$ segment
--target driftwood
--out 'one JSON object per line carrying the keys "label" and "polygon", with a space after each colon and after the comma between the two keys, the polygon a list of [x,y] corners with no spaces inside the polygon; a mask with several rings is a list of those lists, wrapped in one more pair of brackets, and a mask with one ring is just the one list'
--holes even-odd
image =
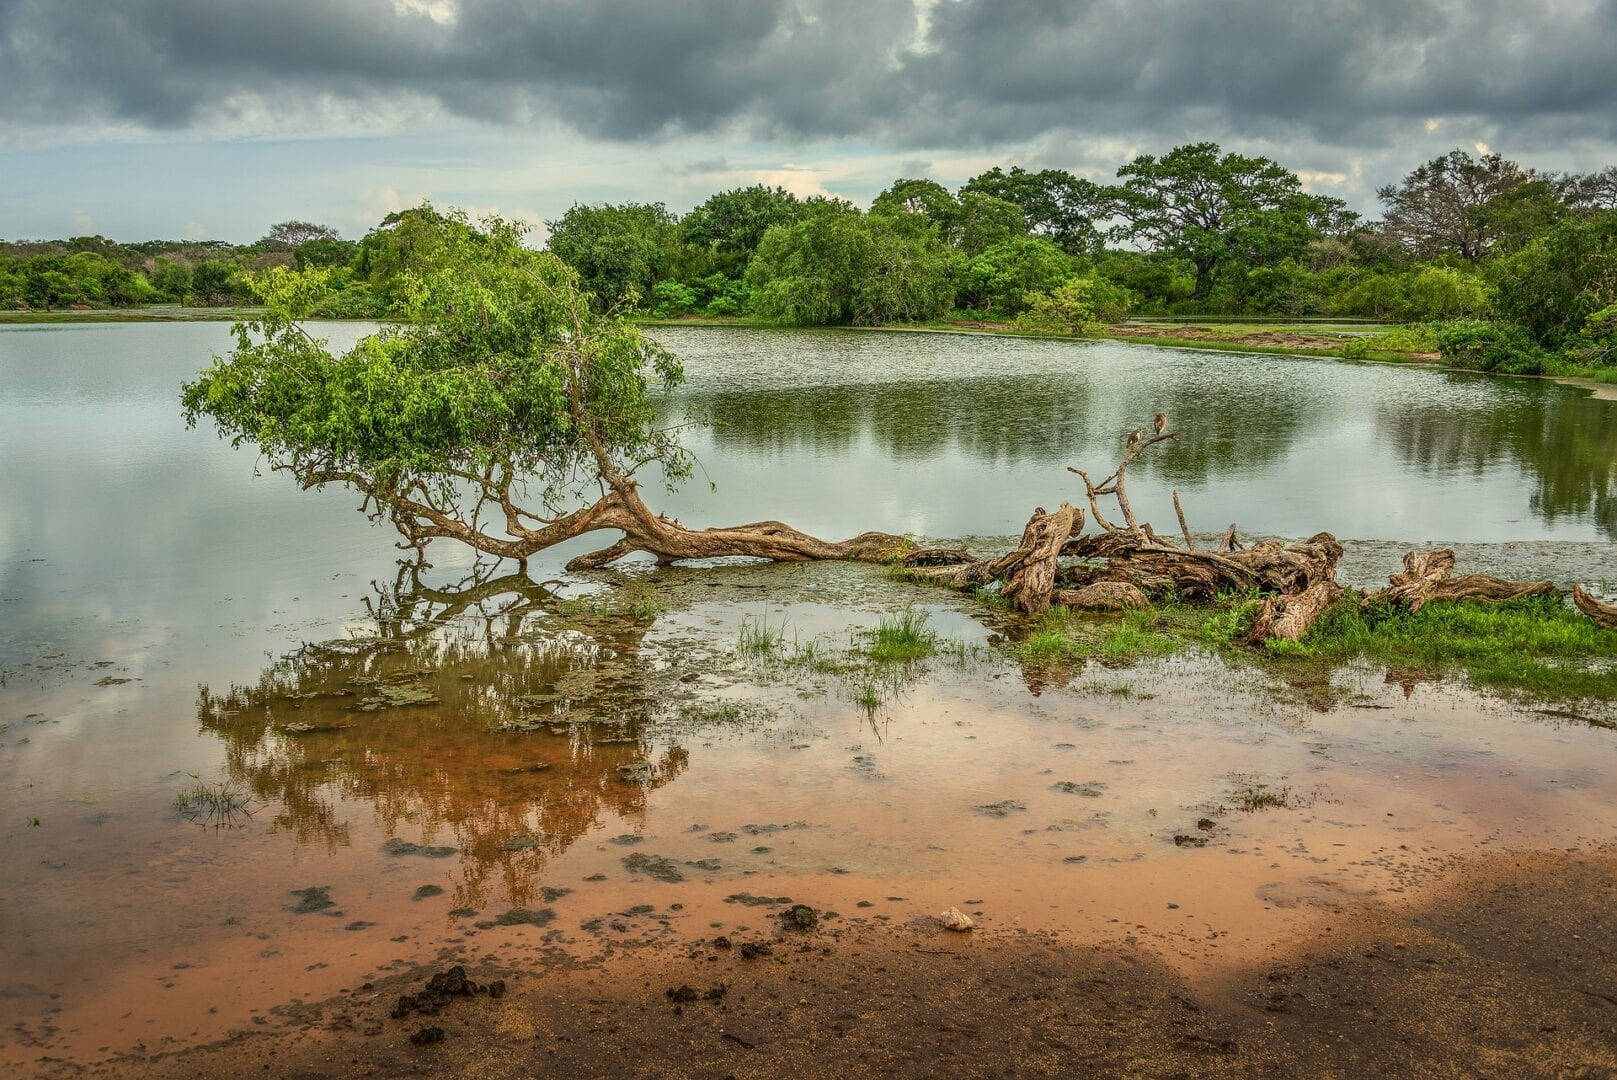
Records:
{"label": "driftwood", "polygon": [[1579,586],[1574,586],[1572,596],[1575,606],[1592,620],[1602,629],[1617,630],[1617,605],[1600,601]]}
{"label": "driftwood", "polygon": [[[1090,518],[1100,531],[1084,534],[1085,513],[1064,502],[1054,512],[1036,508],[1016,548],[997,558],[980,559],[961,549],[922,549],[903,559],[913,577],[939,581],[963,592],[998,582],[1002,595],[1018,611],[1037,614],[1054,604],[1083,610],[1118,611],[1150,607],[1152,592],[1195,601],[1210,601],[1233,594],[1256,594],[1264,598],[1246,641],[1255,645],[1271,639],[1298,641],[1345,592],[1335,575],[1344,548],[1329,532],[1287,545],[1270,539],[1243,547],[1232,523],[1211,550],[1198,546],[1177,491],[1171,494],[1180,541],[1164,538],[1135,514],[1127,493],[1128,470],[1148,449],[1177,438],[1159,412],[1148,438],[1141,429],[1128,436],[1124,457],[1111,475],[1096,483],[1084,469],[1069,467],[1084,483]],[[1452,577],[1456,558],[1450,549],[1406,553],[1403,571],[1391,576],[1388,588],[1365,599],[1399,604],[1414,612],[1432,600],[1502,601],[1559,593],[1549,581],[1519,582],[1478,574]],[[1576,605],[1600,626],[1617,628],[1617,608],[1578,589],[1573,592]],[[1116,500],[1115,522],[1101,506],[1106,496]]]}
{"label": "driftwood", "polygon": [[1077,589],[1059,589],[1052,592],[1053,603],[1080,610],[1103,611],[1134,610],[1150,607],[1150,600],[1142,590],[1132,583],[1117,581],[1097,581]]}
{"label": "driftwood", "polygon": [[1270,639],[1300,640],[1321,614],[1344,595],[1345,589],[1333,579],[1319,581],[1300,592],[1265,598],[1246,639],[1249,643],[1258,644]]}
{"label": "driftwood", "polygon": [[1388,589],[1366,596],[1365,603],[1385,602],[1405,606],[1412,612],[1417,611],[1428,602],[1436,600],[1468,600],[1494,603],[1534,596],[1558,594],[1559,590],[1549,581],[1512,581],[1487,575],[1473,574],[1451,579],[1456,559],[1452,549],[1443,548],[1424,552],[1407,552],[1403,559],[1404,570],[1391,576]]}
{"label": "driftwood", "polygon": [[[1054,512],[1037,507],[1015,549],[995,559],[977,559],[958,549],[926,549],[912,553],[903,561],[915,577],[941,581],[963,592],[999,581],[1002,595],[1019,612],[1037,614],[1054,604],[1089,610],[1125,610],[1149,607],[1149,592],[1168,592],[1187,599],[1211,600],[1225,594],[1258,592],[1285,600],[1271,621],[1281,635],[1301,635],[1315,616],[1342,592],[1334,573],[1343,550],[1334,537],[1323,533],[1289,546],[1268,540],[1243,549],[1232,524],[1212,551],[1198,547],[1177,492],[1172,497],[1182,544],[1163,537],[1135,514],[1127,492],[1128,469],[1150,448],[1175,439],[1163,414],[1156,414],[1149,438],[1140,429],[1128,437],[1124,456],[1113,473],[1097,483],[1083,468],[1068,468],[1083,480],[1090,518],[1101,531],[1084,535],[1085,513],[1064,502]],[[1101,504],[1106,496],[1115,500],[1120,524],[1110,519]],[[1314,589],[1324,582],[1334,590],[1324,604],[1314,602],[1327,592]]]}

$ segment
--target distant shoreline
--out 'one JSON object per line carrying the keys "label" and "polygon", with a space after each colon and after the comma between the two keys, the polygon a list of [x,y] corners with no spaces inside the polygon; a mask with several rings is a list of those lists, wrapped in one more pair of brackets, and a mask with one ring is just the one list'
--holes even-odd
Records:
{"label": "distant shoreline", "polygon": [[[1211,337],[1177,336],[1191,333],[1196,327],[1138,324],[1110,328],[1098,338],[1128,344],[1246,354],[1309,357],[1366,363],[1414,364],[1449,371],[1467,371],[1443,364],[1437,356],[1420,353],[1376,352],[1363,357],[1352,357],[1322,338],[1317,324],[1275,324],[1254,325],[1249,333]],[[257,307],[188,307],[177,305],[158,305],[144,308],[108,308],[47,311],[0,311],[0,325],[104,324],[170,322],[232,322],[255,317],[265,310]],[[720,327],[766,330],[800,329],[953,334],[1072,341],[1072,336],[1023,329],[1011,324],[966,320],[874,326],[791,328],[744,317],[690,316],[666,319],[643,316],[630,319],[642,327]],[[1600,399],[1617,400],[1617,370],[1589,369],[1554,375],[1509,377],[1545,379],[1588,390]],[[372,322],[376,319],[319,319],[323,322]]]}

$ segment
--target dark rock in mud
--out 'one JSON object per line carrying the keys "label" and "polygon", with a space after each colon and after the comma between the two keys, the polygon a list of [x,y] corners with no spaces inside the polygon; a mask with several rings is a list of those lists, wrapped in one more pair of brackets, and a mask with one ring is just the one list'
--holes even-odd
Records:
{"label": "dark rock in mud", "polygon": [[571,894],[574,890],[568,887],[541,887],[540,892],[541,898],[547,903],[552,903],[561,898]]}
{"label": "dark rock in mud", "polygon": [[629,846],[636,845],[643,842],[644,837],[633,834],[624,834],[610,838],[608,842],[623,846]]}
{"label": "dark rock in mud", "polygon": [[290,909],[295,913],[304,914],[319,912],[336,906],[335,902],[329,897],[331,886],[322,886],[290,891],[290,894],[300,898],[299,903]]}
{"label": "dark rock in mud", "polygon": [[980,813],[993,817],[1005,817],[1012,813],[1027,810],[1026,805],[1018,800],[1006,799],[995,803],[979,805],[974,808]]}
{"label": "dark rock in mud", "polygon": [[789,930],[804,931],[814,930],[818,925],[820,916],[811,906],[803,904],[795,904],[779,914],[783,927]]}
{"label": "dark rock in mud", "polygon": [[377,925],[376,923],[362,920],[356,920],[348,924],[343,928],[347,931],[362,931]]}
{"label": "dark rock in mud", "polygon": [[732,947],[732,941],[726,936],[722,935],[714,938],[712,943],[715,948],[728,949]]}
{"label": "dark rock in mud", "polygon": [[762,906],[788,904],[792,903],[792,898],[784,896],[778,897],[760,896],[745,892],[728,895],[724,902],[739,904],[746,906]]}
{"label": "dark rock in mud", "polygon": [[1081,783],[1070,781],[1062,781],[1052,785],[1052,789],[1058,791],[1090,798],[1097,798],[1102,796],[1106,788],[1104,783],[1093,781]]}
{"label": "dark rock in mud", "polygon": [[714,872],[720,870],[722,865],[719,859],[713,858],[689,860],[684,865],[707,872]]}
{"label": "dark rock in mud", "polygon": [[410,1043],[417,1045],[428,1045],[442,1042],[445,1038],[445,1032],[443,1028],[435,1026],[421,1028],[410,1036]]}
{"label": "dark rock in mud", "polygon": [[512,908],[496,918],[495,924],[504,926],[523,925],[530,925],[541,927],[548,925],[555,917],[555,912],[548,908],[531,909],[521,908]]}
{"label": "dark rock in mud", "polygon": [[807,822],[799,821],[785,824],[746,824],[741,827],[741,831],[753,836],[769,834],[796,828],[806,828]]}
{"label": "dark rock in mud", "polygon": [[[470,997],[480,993],[499,998],[506,992],[504,980],[496,980],[484,986],[468,978],[463,966],[457,965],[446,970],[432,974],[420,992],[401,996],[390,1015],[395,1019],[401,1019],[415,1013],[426,1016],[436,1015],[458,997]],[[426,1041],[441,1041],[441,1036]]]}
{"label": "dark rock in mud", "polygon": [[625,857],[622,861],[623,866],[631,873],[645,875],[664,882],[675,883],[684,881],[684,875],[674,861],[665,857],[637,852]]}
{"label": "dark rock in mud", "polygon": [[669,988],[664,994],[675,1003],[687,1003],[694,1002],[700,999],[700,992],[688,984],[684,984],[676,988]]}
{"label": "dark rock in mud", "polygon": [[1064,858],[1063,862],[1067,864],[1079,864],[1087,861],[1087,855],[1072,855]]}
{"label": "dark rock in mud", "polygon": [[1178,847],[1204,847],[1208,845],[1211,838],[1205,835],[1175,834],[1172,838],[1172,842]]}
{"label": "dark rock in mud", "polygon": [[468,907],[461,907],[459,908],[451,909],[448,913],[451,918],[465,918],[474,916],[478,913],[477,909]]}
{"label": "dark rock in mud", "polygon": [[745,942],[740,946],[739,955],[744,959],[752,959],[763,956],[773,955],[773,947],[765,942]]}
{"label": "dark rock in mud", "polygon": [[445,891],[442,887],[431,884],[427,884],[419,887],[415,890],[412,899],[417,901],[442,895]]}
{"label": "dark rock in mud", "polygon": [[587,882],[600,882],[608,880],[608,876],[603,873],[597,873],[585,877],[583,880]]}
{"label": "dark rock in mud", "polygon": [[387,840],[382,846],[384,853],[394,857],[413,856],[421,856],[433,858],[444,858],[454,855],[456,851],[455,847],[441,846],[427,846],[406,841],[400,838],[395,837]]}

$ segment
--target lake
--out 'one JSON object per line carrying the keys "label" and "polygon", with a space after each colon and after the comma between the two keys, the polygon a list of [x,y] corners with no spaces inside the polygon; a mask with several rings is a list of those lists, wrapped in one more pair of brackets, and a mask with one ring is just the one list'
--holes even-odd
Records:
{"label": "lake", "polygon": [[[891,581],[875,566],[652,567],[649,562],[572,578],[559,568],[591,538],[533,561],[530,582],[435,547],[430,569],[400,568],[392,532],[370,526],[348,492],[302,492],[253,454],[183,424],[177,388],[230,342],[217,323],[0,327],[0,853],[7,868],[0,1063],[82,1060],[297,1021],[287,1002],[316,1001],[402,964],[494,951],[543,964],[649,941],[763,932],[772,899],[788,895],[853,919],[901,919],[967,902],[983,923],[1111,941],[1122,918],[1186,972],[1206,972],[1308,927],[1322,906],[1363,892],[1415,890],[1437,860],[1487,844],[1564,845],[1617,828],[1617,739],[1612,731],[1413,675],[1360,666],[1338,673],[1328,695],[1198,655],[1060,673],[1022,667],[998,647],[1008,629],[965,599]],[[968,335],[659,328],[653,333],[686,360],[688,380],[665,413],[711,420],[687,434],[701,467],[677,495],[647,487],[648,502],[693,526],[778,518],[827,538],[878,529],[992,548],[1018,533],[1033,508],[1079,495],[1067,465],[1110,469],[1128,432],[1166,410],[1181,438],[1130,472],[1140,516],[1169,523],[1174,489],[1199,531],[1294,537],[1330,530],[1348,543],[1345,578],[1381,580],[1410,545],[1453,543],[1465,568],[1617,587],[1617,404],[1573,387],[1404,367]],[[921,610],[952,648],[875,686],[833,662],[891,611]],[[831,660],[792,667],[737,652],[741,624],[781,628],[793,647]],[[177,807],[196,786],[226,783],[243,802],[217,818]],[[325,331],[346,342],[366,328],[339,323]]]}

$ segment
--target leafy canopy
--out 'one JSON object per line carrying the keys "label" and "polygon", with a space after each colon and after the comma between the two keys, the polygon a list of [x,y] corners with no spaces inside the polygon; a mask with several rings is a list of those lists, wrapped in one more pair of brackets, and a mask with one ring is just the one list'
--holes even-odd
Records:
{"label": "leafy canopy", "polygon": [[594,314],[574,272],[553,255],[522,246],[523,228],[495,217],[473,225],[462,212],[439,215],[426,207],[414,220],[442,222],[429,257],[400,275],[408,321],[366,337],[346,352],[335,353],[302,325],[330,289],[331,269],[272,269],[249,280],[267,307],[262,317],[235,326],[236,347],[182,390],[188,421],[210,417],[234,444],[255,443],[276,468],[290,470],[305,487],[344,481],[386,505],[405,498],[432,507],[461,509],[465,497],[480,505],[531,481],[541,484],[547,512],[596,486],[607,466],[627,474],[645,463],[659,462],[670,482],[689,474],[689,460],[670,433],[655,428],[654,386],[673,387],[683,376],[677,360],[626,322]]}

